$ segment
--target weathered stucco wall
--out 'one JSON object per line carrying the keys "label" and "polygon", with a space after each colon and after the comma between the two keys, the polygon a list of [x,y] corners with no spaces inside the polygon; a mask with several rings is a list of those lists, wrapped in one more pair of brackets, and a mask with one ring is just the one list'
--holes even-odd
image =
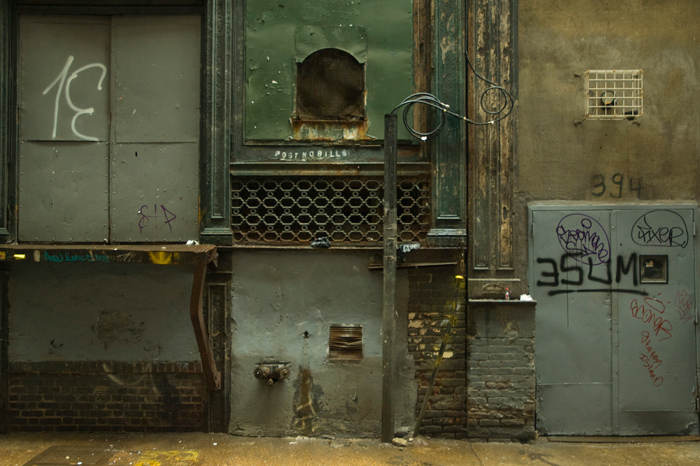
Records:
{"label": "weathered stucco wall", "polygon": [[27,262],[12,264],[8,282],[9,324],[8,406],[7,418],[3,420],[9,431],[80,431],[84,432],[183,431],[200,431],[205,429],[207,395],[198,350],[189,316],[189,304],[193,275],[192,268],[168,265],[79,263],[43,264]]}
{"label": "weathered stucco wall", "polygon": [[[368,270],[371,252],[358,251],[286,251],[243,250],[234,252],[233,264],[232,348],[230,433],[245,435],[336,435],[377,436],[381,420],[382,352],[382,272]],[[397,347],[395,381],[396,427],[415,425],[416,388],[414,363],[406,348],[407,322],[406,312],[407,278],[405,272],[399,272],[397,282],[397,307],[399,311],[396,338]],[[330,324],[362,325],[363,341],[363,359],[358,362],[329,362],[327,353]],[[256,365],[268,357],[290,363],[290,377],[271,386],[253,376]]]}
{"label": "weathered stucco wall", "polygon": [[189,304],[193,274],[192,268],[144,264],[36,264],[27,262],[14,264],[9,277],[9,360],[28,362],[51,361],[199,361],[199,355],[189,315]]}
{"label": "weathered stucco wall", "polygon": [[[700,108],[695,104],[700,86],[700,33],[696,24],[700,14],[700,3],[695,0],[639,0],[572,2],[553,0],[520,0],[518,32],[519,90],[516,163],[518,208],[514,239],[520,267],[525,268],[526,252],[527,202],[537,200],[582,200],[594,203],[607,203],[664,200],[696,200],[699,192],[698,153],[700,149]],[[634,121],[583,121],[585,100],[583,72],[590,69],[642,69],[644,78],[644,116]]]}

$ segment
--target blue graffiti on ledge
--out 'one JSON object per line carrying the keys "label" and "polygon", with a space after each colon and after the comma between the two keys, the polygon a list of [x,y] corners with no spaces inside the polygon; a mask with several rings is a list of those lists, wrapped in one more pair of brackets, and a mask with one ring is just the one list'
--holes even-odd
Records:
{"label": "blue graffiti on ledge", "polygon": [[47,251],[44,251],[44,260],[48,262],[58,263],[69,262],[96,262],[109,263],[109,256],[97,253],[77,254],[68,252],[51,254]]}

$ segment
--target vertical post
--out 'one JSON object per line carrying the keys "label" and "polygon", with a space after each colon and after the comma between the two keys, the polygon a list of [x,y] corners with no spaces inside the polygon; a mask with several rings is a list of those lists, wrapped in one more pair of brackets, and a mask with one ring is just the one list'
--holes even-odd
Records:
{"label": "vertical post", "polygon": [[9,204],[8,194],[14,187],[12,180],[16,167],[10,162],[12,149],[15,144],[15,112],[14,107],[15,99],[13,95],[16,88],[14,83],[15,75],[13,44],[13,35],[15,31],[13,24],[13,2],[0,1],[0,237],[2,243],[12,242],[15,223],[6,214],[14,209]]}
{"label": "vertical post", "polygon": [[394,337],[396,322],[396,273],[397,249],[397,114],[386,114],[385,119],[384,142],[384,197],[383,260],[383,319],[382,330],[383,340],[382,363],[382,402],[381,441],[387,443],[393,441],[395,422],[393,396],[393,373]]}

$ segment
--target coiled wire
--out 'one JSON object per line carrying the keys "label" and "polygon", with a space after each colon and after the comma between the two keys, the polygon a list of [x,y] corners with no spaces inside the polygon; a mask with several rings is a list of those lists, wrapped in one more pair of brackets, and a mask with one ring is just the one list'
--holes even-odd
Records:
{"label": "coiled wire", "polygon": [[[510,92],[496,83],[485,78],[476,72],[467,54],[465,54],[466,60],[471,70],[477,78],[491,85],[483,91],[479,99],[479,104],[483,112],[488,115],[497,117],[487,121],[474,121],[465,116],[459,114],[449,110],[449,105],[441,101],[435,96],[429,93],[416,93],[409,96],[394,108],[391,113],[394,113],[403,107],[403,114],[402,118],[404,126],[412,136],[425,141],[434,137],[440,132],[448,115],[458,118],[469,124],[481,126],[494,124],[504,119],[511,114],[514,106],[514,100]],[[424,105],[435,108],[440,111],[440,118],[438,123],[432,130],[425,132],[417,131],[409,122],[409,116],[414,105],[417,104]],[[487,97],[494,92],[500,93],[503,104],[498,109],[492,110],[487,108]]]}

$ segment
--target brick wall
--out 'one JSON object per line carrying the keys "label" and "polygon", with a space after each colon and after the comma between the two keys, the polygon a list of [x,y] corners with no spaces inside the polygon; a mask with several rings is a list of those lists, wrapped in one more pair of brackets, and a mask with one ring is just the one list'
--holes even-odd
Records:
{"label": "brick wall", "polygon": [[12,362],[9,367],[9,397],[8,430],[12,431],[139,432],[170,431],[204,431],[206,389],[203,379],[201,366],[199,362],[171,363],[75,362]]}
{"label": "brick wall", "polygon": [[[416,363],[416,378],[418,385],[418,397],[416,405],[416,416],[418,416],[435,363],[445,327],[445,321],[452,313],[452,303],[456,296],[455,274],[451,268],[415,268],[408,271],[409,287],[408,316],[408,348]],[[466,438],[466,350],[465,337],[466,333],[464,297],[463,286],[459,293],[460,306],[456,314],[449,344],[440,365],[425,415],[422,422],[421,433],[427,436],[449,438]]]}
{"label": "brick wall", "polygon": [[467,363],[467,431],[469,437],[484,438],[501,438],[527,440],[535,437],[535,372],[534,351],[535,303],[512,302],[506,303],[470,303],[468,310]]}

